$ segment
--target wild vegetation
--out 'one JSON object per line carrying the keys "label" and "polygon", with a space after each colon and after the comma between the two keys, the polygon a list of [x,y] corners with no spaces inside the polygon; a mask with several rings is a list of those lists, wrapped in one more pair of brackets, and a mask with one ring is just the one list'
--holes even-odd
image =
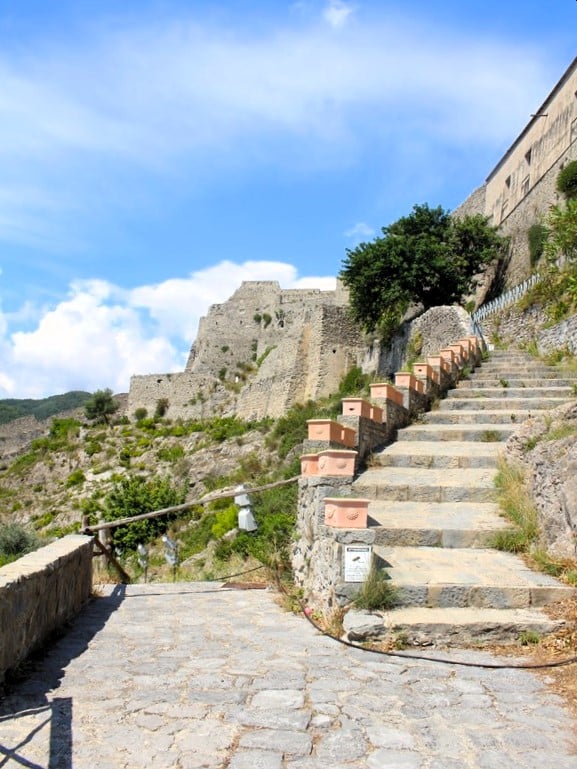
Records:
{"label": "wild vegetation", "polygon": [[[27,450],[0,471],[0,531],[16,522],[36,538],[46,541],[80,529],[83,518],[93,525],[101,519],[106,522],[188,502],[225,490],[233,491],[242,484],[252,488],[297,476],[300,470],[299,448],[307,433],[306,420],[320,415],[337,416],[341,396],[361,393],[368,385],[368,377],[353,368],[341,382],[338,393],[321,401],[296,405],[278,420],[244,421],[234,416],[216,416],[203,420],[168,420],[158,407],[152,417],[142,409],[130,417],[109,410],[107,392],[101,400],[109,424],[88,407],[84,419],[54,417],[46,434],[30,443]],[[238,510],[232,497],[202,504],[192,504],[180,513],[113,528],[113,545],[133,573],[137,570],[136,545],[145,543],[151,551],[151,573],[160,572],[163,559],[159,537],[166,532],[178,543],[183,572],[204,562],[210,571],[216,562],[252,559],[281,571],[288,569],[288,550],[295,520],[297,487],[293,482],[251,496],[252,511],[259,527],[255,532],[236,531]],[[200,557],[208,546],[211,558]]]}
{"label": "wild vegetation", "polygon": [[350,291],[351,310],[355,318],[369,331],[377,329],[386,337],[396,330],[408,308],[417,305],[424,310],[435,306],[459,302],[471,290],[474,277],[484,266],[503,257],[506,243],[482,216],[451,217],[450,213],[440,207],[432,208],[425,204],[414,206],[412,213],[382,229],[382,236],[369,243],[362,243],[354,249],[348,249],[341,272],[341,278]]}

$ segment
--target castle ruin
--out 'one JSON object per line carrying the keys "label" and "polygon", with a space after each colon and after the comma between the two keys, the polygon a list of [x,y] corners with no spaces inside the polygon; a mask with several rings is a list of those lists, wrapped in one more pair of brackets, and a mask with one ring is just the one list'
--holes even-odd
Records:
{"label": "castle ruin", "polygon": [[256,419],[281,416],[293,404],[321,397],[335,391],[343,375],[355,365],[361,365],[366,350],[361,331],[348,313],[348,292],[338,281],[335,291],[281,289],[277,281],[244,282],[227,302],[212,306],[202,320],[184,372],[131,377],[128,411],[132,416],[137,409],[146,409],[151,416],[159,403],[168,404],[166,415],[172,418],[195,419],[220,414],[226,416],[233,414],[243,419]]}

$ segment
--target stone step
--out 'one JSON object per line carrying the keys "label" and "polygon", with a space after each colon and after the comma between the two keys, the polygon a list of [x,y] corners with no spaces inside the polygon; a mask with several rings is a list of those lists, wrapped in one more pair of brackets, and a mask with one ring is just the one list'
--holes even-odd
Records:
{"label": "stone step", "polygon": [[495,503],[481,502],[438,503],[428,502],[389,502],[376,500],[369,503],[369,527],[375,530],[375,544],[390,546],[407,546],[457,548],[487,548],[495,534],[510,527],[509,523],[499,515],[499,508]]}
{"label": "stone step", "polygon": [[538,377],[530,380],[526,378],[522,379],[514,378],[507,378],[508,388],[504,388],[498,378],[482,378],[475,375],[474,378],[461,380],[458,384],[456,389],[448,392],[458,392],[464,389],[523,389],[525,388],[530,389],[542,386],[544,382],[553,387],[569,387],[573,392],[573,386],[577,381],[565,378],[543,377]]}
{"label": "stone step", "polygon": [[345,638],[351,642],[364,642],[372,639],[392,642],[399,646],[458,646],[512,643],[522,640],[525,634],[547,635],[564,626],[564,621],[550,619],[542,609],[532,608],[514,609],[470,608],[446,608],[408,607],[379,612],[350,611],[345,615],[343,623]]}
{"label": "stone step", "polygon": [[425,469],[385,467],[368,469],[352,483],[353,494],[371,499],[403,501],[446,502],[466,501],[471,502],[492,502],[495,498],[494,476],[496,471],[492,468],[448,469]]}
{"label": "stone step", "polygon": [[490,467],[496,467],[498,455],[501,449],[498,443],[474,443],[463,441],[422,441],[424,442],[398,440],[378,453],[373,454],[371,460],[372,466],[389,467],[453,468]]}
{"label": "stone step", "polygon": [[473,387],[471,382],[471,385],[467,387],[461,387],[448,391],[446,400],[481,399],[485,400],[513,398],[532,399],[563,398],[570,401],[576,397],[572,387],[555,385],[526,387],[496,386]]}
{"label": "stone step", "polygon": [[468,425],[458,423],[452,424],[419,423],[411,425],[398,431],[398,441],[437,441],[441,442],[448,441],[491,443],[497,443],[505,441],[519,428],[516,423],[499,424],[484,422]]}
{"label": "stone step", "polygon": [[507,410],[512,412],[529,411],[537,409],[545,410],[555,408],[571,401],[570,397],[539,397],[529,398],[527,397],[517,398],[510,395],[509,396],[490,398],[479,397],[475,398],[448,398],[440,402],[439,407],[439,411],[449,411],[462,410],[466,411],[485,410]]}
{"label": "stone step", "polygon": [[559,375],[559,370],[555,367],[542,366],[538,365],[516,365],[510,366],[505,364],[501,365],[484,365],[479,367],[469,374],[470,378],[481,374],[485,376],[489,374],[498,378],[502,377],[504,378],[517,376],[519,378],[525,376],[532,378],[539,376],[550,376],[554,377]]}
{"label": "stone step", "polygon": [[532,571],[519,556],[499,551],[473,548],[455,549],[432,547],[392,547],[377,545],[373,551],[382,562],[399,593],[399,602],[405,606],[450,607],[477,607],[503,609],[542,606],[574,595],[575,591],[548,575]]}
{"label": "stone step", "polygon": [[501,425],[506,424],[518,425],[531,417],[538,417],[547,414],[549,410],[531,409],[497,409],[461,410],[457,409],[451,410],[437,410],[425,413],[420,416],[424,424],[458,424],[462,427],[466,425],[479,424]]}

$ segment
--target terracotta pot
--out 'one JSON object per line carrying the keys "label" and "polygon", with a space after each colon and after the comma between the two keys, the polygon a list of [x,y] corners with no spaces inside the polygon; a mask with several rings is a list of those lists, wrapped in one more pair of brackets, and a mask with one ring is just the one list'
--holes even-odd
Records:
{"label": "terracotta pot", "polygon": [[329,450],[318,453],[317,474],[321,476],[353,476],[355,471],[357,452],[349,450]]}
{"label": "terracotta pot", "polygon": [[371,398],[377,400],[389,400],[401,406],[403,405],[403,396],[394,386],[389,383],[377,383],[370,385]]}
{"label": "terracotta pot", "polygon": [[404,372],[397,372],[395,375],[395,386],[414,390],[420,393],[424,393],[424,387],[422,382],[416,378],[415,374]]}
{"label": "terracotta pot", "polygon": [[345,446],[352,448],[356,447],[357,441],[357,437],[356,432],[353,428],[341,426],[341,434],[340,443]]}
{"label": "terracotta pot", "polygon": [[367,401],[361,398],[346,398],[342,400],[342,414],[370,418],[371,404]]}
{"label": "terracotta pot", "polygon": [[309,477],[318,475],[319,454],[305,454],[300,457],[301,467],[301,475],[304,477]]}
{"label": "terracotta pot", "polygon": [[370,414],[370,419],[378,424],[382,424],[384,420],[384,413],[383,409],[377,406],[371,405]]}
{"label": "terracotta pot", "polygon": [[309,440],[334,442],[341,443],[343,425],[333,420],[327,419],[320,419],[318,420],[308,420],[308,436]]}
{"label": "terracotta pot", "polygon": [[369,499],[337,498],[325,498],[324,502],[325,506],[325,525],[337,528],[366,528],[367,526]]}

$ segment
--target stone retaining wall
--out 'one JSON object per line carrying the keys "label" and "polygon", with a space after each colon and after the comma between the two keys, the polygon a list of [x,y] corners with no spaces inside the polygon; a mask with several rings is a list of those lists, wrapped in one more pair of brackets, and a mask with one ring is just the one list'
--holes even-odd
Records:
{"label": "stone retaining wall", "polygon": [[4,678],[6,672],[17,667],[30,653],[41,646],[51,634],[76,614],[89,599],[92,591],[92,538],[81,535],[69,535],[0,568],[0,683]]}
{"label": "stone retaining wall", "polygon": [[516,304],[483,320],[482,325],[486,339],[497,338],[503,343],[512,345],[516,347],[532,343],[536,343],[539,354],[544,355],[557,350],[567,350],[573,354],[577,354],[577,316],[573,316],[553,326],[543,328],[547,321],[547,317],[542,308],[535,306],[522,310]]}

